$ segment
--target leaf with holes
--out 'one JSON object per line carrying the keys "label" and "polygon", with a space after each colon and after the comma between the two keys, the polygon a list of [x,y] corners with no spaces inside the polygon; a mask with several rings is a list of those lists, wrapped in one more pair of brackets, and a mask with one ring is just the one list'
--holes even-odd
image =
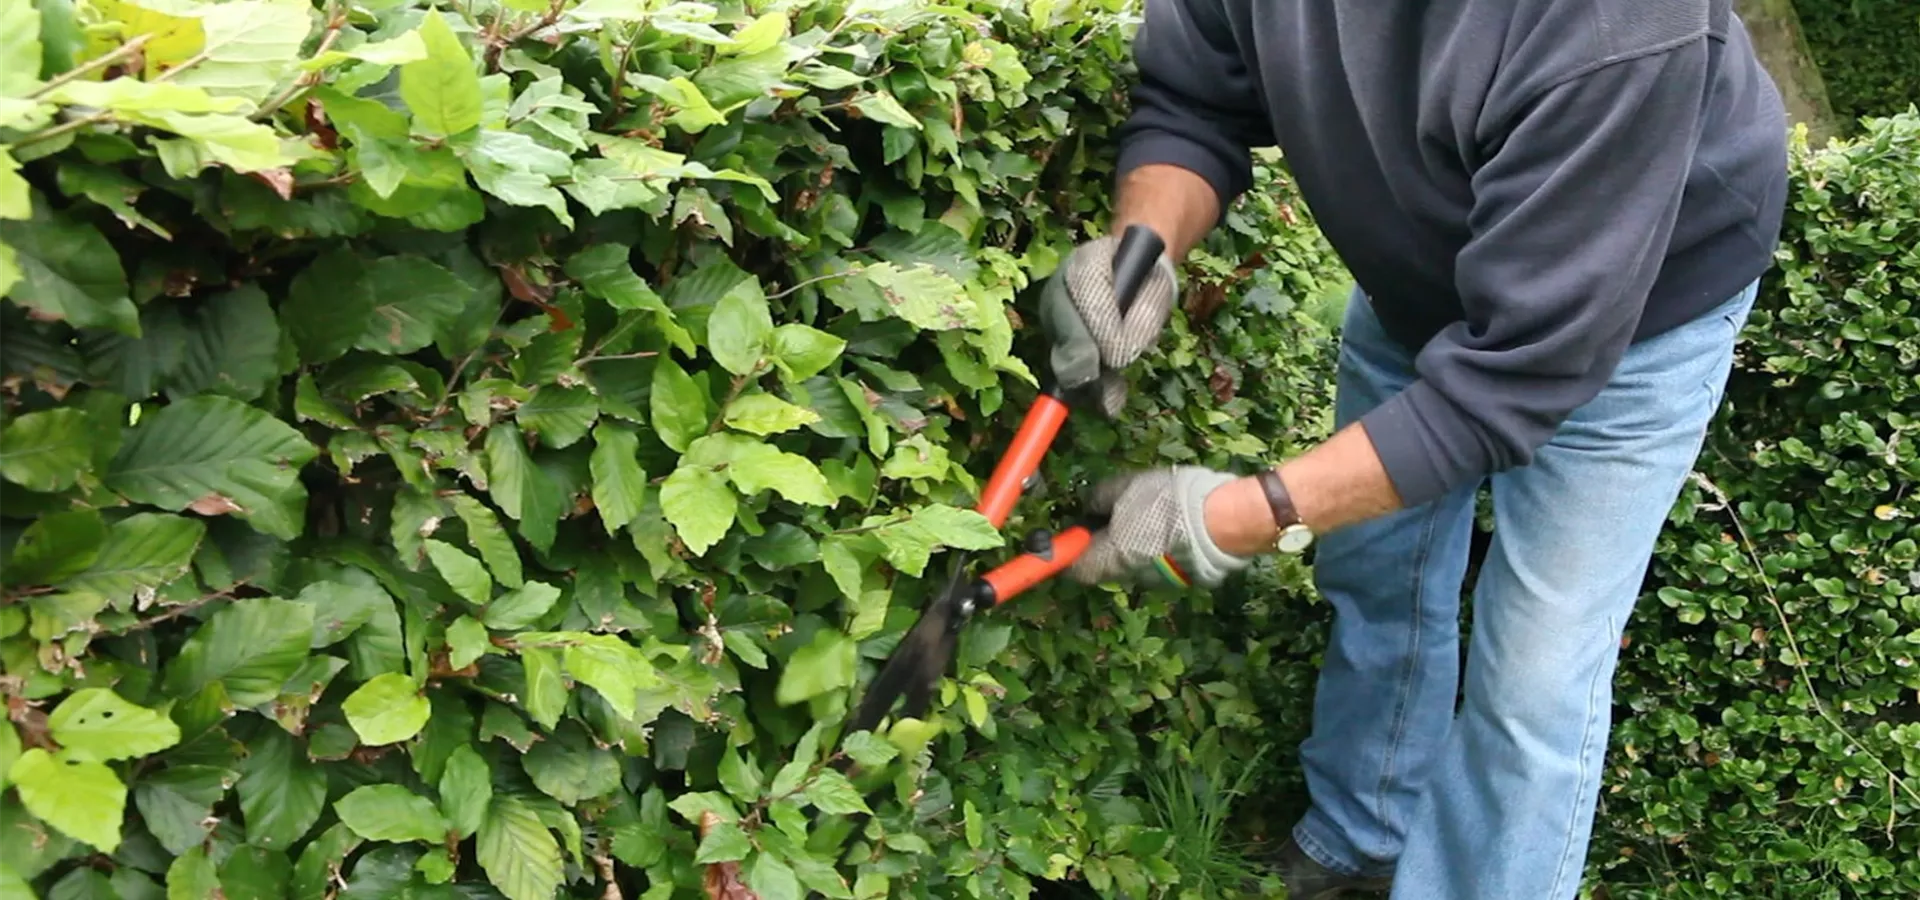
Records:
{"label": "leaf with holes", "polygon": [[86,842],[102,852],[111,853],[119,848],[127,788],[111,768],[100,762],[79,760],[65,754],[57,755],[36,747],[24,752],[10,769],[9,777],[27,811],[69,837]]}
{"label": "leaf with holes", "polygon": [[178,725],[161,713],[129,702],[111,690],[103,688],[85,688],[67,696],[48,717],[47,724],[54,739],[71,759],[105,762],[149,755],[175,745],[182,739]]}

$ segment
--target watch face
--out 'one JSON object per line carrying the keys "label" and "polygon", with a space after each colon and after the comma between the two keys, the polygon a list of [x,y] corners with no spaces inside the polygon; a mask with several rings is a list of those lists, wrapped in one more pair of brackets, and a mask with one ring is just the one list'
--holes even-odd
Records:
{"label": "watch face", "polygon": [[1311,544],[1313,537],[1311,530],[1301,525],[1294,525],[1282,531],[1277,540],[1277,548],[1283,553],[1298,553],[1303,551]]}

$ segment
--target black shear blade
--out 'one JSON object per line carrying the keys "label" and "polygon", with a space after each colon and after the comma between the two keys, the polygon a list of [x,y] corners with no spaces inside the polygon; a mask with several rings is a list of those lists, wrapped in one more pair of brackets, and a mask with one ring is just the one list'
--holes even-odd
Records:
{"label": "black shear blade", "polygon": [[930,705],[934,689],[951,664],[956,651],[958,635],[966,614],[965,603],[971,592],[971,584],[965,577],[964,561],[957,561],[945,588],[923,607],[919,620],[902,639],[870,686],[856,713],[853,731],[872,730],[891,712],[896,700],[904,700],[901,715],[918,718]]}

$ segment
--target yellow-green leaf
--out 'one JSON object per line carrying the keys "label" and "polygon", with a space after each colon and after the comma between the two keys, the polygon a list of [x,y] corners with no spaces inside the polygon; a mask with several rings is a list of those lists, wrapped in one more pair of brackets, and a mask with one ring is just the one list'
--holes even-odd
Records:
{"label": "yellow-green leaf", "polygon": [[0,96],[20,96],[30,92],[40,83],[39,74],[42,67],[42,48],[40,38],[40,15],[33,0],[0,0]]}
{"label": "yellow-green leaf", "polygon": [[382,65],[400,65],[427,59],[429,51],[417,28],[387,40],[364,43],[349,49],[334,49],[301,63],[300,68],[307,72],[333,66],[350,59]]}
{"label": "yellow-green leaf", "polygon": [[105,853],[113,853],[119,846],[127,792],[126,787],[112,769],[99,762],[77,759],[63,753],[56,755],[37,747],[24,752],[10,769],[10,778],[28,812],[70,837],[87,843]]}
{"label": "yellow-green leaf", "polygon": [[48,718],[48,726],[54,739],[71,759],[106,762],[149,755],[177,744],[181,738],[180,728],[164,714],[129,702],[107,688],[85,688],[74,693],[61,702]]}
{"label": "yellow-green leaf", "polygon": [[477,127],[483,117],[484,103],[479,75],[467,50],[440,12],[434,11],[425,16],[418,32],[425,49],[425,57],[401,66],[399,90],[402,99],[413,114],[414,132],[429,137],[450,137]]}
{"label": "yellow-green leaf", "polygon": [[759,393],[739,397],[728,406],[724,421],[731,428],[762,436],[784,432],[820,421],[820,415],[813,410],[790,403],[771,394]]}
{"label": "yellow-green leaf", "polygon": [[[19,162],[4,148],[0,148],[0,218],[13,219],[29,219],[32,215],[31,186],[19,173]],[[13,0],[0,0],[0,2],[13,2]]]}
{"label": "yellow-green leaf", "polygon": [[176,84],[197,86],[217,95],[244,98],[250,107],[265,98],[283,79],[293,77],[294,62],[313,24],[307,0],[232,0],[199,7],[205,43],[193,62],[172,78]]}
{"label": "yellow-green leaf", "polygon": [[424,727],[431,713],[431,704],[410,677],[399,673],[385,673],[374,678],[359,687],[341,703],[349,724],[367,746],[377,746],[395,743],[412,738]]}

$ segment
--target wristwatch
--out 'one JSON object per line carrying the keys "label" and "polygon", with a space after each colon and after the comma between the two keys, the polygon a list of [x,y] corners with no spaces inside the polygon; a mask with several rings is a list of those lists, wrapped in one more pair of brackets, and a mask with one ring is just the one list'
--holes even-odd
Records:
{"label": "wristwatch", "polygon": [[1276,468],[1268,467],[1257,476],[1273,516],[1277,531],[1275,549],[1282,553],[1295,554],[1303,552],[1314,540],[1314,535],[1310,527],[1301,521],[1289,493]]}

